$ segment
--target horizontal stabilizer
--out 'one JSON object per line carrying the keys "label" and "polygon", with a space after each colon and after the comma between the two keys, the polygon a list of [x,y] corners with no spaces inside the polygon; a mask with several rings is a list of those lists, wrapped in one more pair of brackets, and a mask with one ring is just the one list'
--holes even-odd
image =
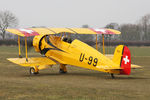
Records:
{"label": "horizontal stabilizer", "polygon": [[131,63],[131,68],[134,69],[139,69],[143,67],[138,65],[132,64]]}
{"label": "horizontal stabilizer", "polygon": [[31,57],[33,58],[28,58],[28,61],[26,61],[26,58],[7,58],[8,60],[16,64],[27,67],[30,66],[39,66],[44,65],[42,66],[47,65],[52,65],[57,63],[55,62],[50,59],[46,57]]}

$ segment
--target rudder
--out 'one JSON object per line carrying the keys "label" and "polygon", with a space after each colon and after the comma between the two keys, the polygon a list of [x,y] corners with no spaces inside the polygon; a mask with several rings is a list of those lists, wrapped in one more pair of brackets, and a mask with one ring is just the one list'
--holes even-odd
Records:
{"label": "rudder", "polygon": [[123,69],[120,70],[120,74],[123,75],[130,75],[131,69],[131,56],[130,51],[128,47],[123,45],[120,45],[116,47],[113,59],[113,63],[114,62],[119,65],[121,65],[119,66]]}

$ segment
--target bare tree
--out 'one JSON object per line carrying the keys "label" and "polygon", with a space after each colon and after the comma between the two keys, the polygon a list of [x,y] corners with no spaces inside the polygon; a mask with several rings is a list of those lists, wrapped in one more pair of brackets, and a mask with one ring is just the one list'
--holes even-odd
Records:
{"label": "bare tree", "polygon": [[139,27],[140,25],[141,31],[141,36],[142,40],[149,40],[150,38],[150,27],[149,29],[150,25],[150,14],[148,14],[144,16],[140,19]]}
{"label": "bare tree", "polygon": [[18,24],[18,20],[16,16],[12,13],[9,11],[0,11],[0,37],[1,35],[2,39],[5,39],[6,32],[5,29],[7,29],[9,27],[16,27]]}
{"label": "bare tree", "polygon": [[121,33],[122,31],[121,36],[121,40],[126,41],[139,41],[140,39],[140,29],[138,25],[134,24],[122,24],[120,27]]}
{"label": "bare tree", "polygon": [[115,23],[111,23],[109,24],[108,24],[104,27],[107,28],[114,29],[118,30],[119,28],[119,24]]}
{"label": "bare tree", "polygon": [[[87,34],[80,34],[80,36],[79,34],[77,38],[82,41],[84,42],[93,41],[94,37],[93,39],[93,35]],[[85,24],[81,26],[83,27],[81,28],[89,28],[91,27],[87,24]]]}
{"label": "bare tree", "polygon": [[[107,28],[119,30],[119,24],[117,23],[110,23],[106,25],[105,28]],[[107,34],[106,36],[105,34],[105,39],[108,40],[114,40],[119,38],[119,35],[117,35]]]}
{"label": "bare tree", "polygon": [[82,28],[89,28],[89,25],[87,24],[83,25],[82,24]]}

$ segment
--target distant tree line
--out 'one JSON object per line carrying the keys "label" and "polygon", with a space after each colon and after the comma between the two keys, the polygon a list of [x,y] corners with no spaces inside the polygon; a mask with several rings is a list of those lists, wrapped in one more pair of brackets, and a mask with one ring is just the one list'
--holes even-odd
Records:
{"label": "distant tree line", "polygon": [[[143,46],[141,45],[150,46],[150,14],[148,14],[144,16],[141,19],[140,18],[136,24],[127,23],[129,24],[123,24],[119,25],[118,23],[111,23],[107,24],[104,28],[116,29],[117,30],[121,31],[121,35],[105,35],[105,39],[106,45],[116,45],[120,43],[121,44],[130,45]],[[82,40],[86,40],[87,42],[89,44],[94,44],[95,38],[94,34],[93,36],[90,35],[89,37],[88,35],[86,36],[81,35],[79,39]],[[100,35],[98,36],[99,40],[98,42],[101,44],[102,44],[102,35]],[[89,26],[88,25],[84,25],[81,27],[85,28],[89,28]],[[87,39],[89,40],[87,41],[86,39]]]}
{"label": "distant tree line", "polygon": [[118,40],[125,41],[150,41],[150,14],[148,14],[144,16],[135,24],[129,24],[131,23],[126,24],[123,24],[119,25],[116,23],[111,23],[107,25],[106,24],[106,28],[116,29],[121,31],[121,34],[118,38],[117,36]]}

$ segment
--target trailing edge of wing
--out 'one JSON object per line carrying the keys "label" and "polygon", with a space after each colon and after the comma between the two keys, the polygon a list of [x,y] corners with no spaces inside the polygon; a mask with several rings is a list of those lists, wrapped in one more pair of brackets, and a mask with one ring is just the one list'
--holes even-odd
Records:
{"label": "trailing edge of wing", "polygon": [[31,57],[33,58],[28,58],[28,62],[27,63],[26,58],[7,58],[7,60],[11,61],[11,62],[25,67],[32,66],[39,66],[44,65],[42,66],[46,65],[50,65],[57,64],[55,62],[48,58],[44,57]]}
{"label": "trailing edge of wing", "polygon": [[7,31],[14,34],[24,37],[34,36],[37,35],[47,35],[52,34],[65,33],[80,34],[121,34],[121,32],[113,29],[104,29],[96,28],[98,29],[92,28],[25,28],[23,29],[6,29],[6,31]]}

